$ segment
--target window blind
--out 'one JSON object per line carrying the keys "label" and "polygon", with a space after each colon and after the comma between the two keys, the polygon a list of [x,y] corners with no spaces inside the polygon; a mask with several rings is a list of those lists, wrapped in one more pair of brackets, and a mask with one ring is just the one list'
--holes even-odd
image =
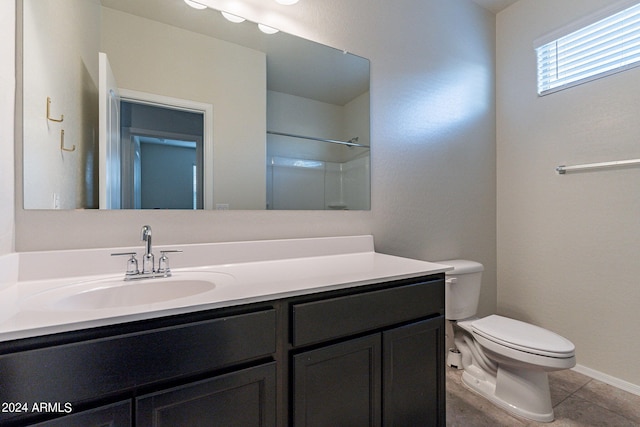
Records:
{"label": "window blind", "polygon": [[544,44],[536,48],[538,68],[538,95],[544,95],[633,67],[640,65],[640,3],[632,6],[564,36]]}

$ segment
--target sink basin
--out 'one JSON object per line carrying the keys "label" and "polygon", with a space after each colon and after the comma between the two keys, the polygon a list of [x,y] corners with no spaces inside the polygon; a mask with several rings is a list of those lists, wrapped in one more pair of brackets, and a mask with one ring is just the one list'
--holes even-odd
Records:
{"label": "sink basin", "polygon": [[53,308],[66,309],[91,309],[123,307],[162,302],[195,295],[210,291],[215,288],[215,283],[207,281],[195,280],[189,280],[157,282],[153,280],[128,282],[114,286],[99,287],[61,298],[53,304]]}
{"label": "sink basin", "polygon": [[210,272],[179,272],[170,277],[124,281],[122,276],[115,278],[101,279],[76,283],[45,291],[31,297],[28,302],[29,306],[61,311],[110,309],[162,303],[178,300],[188,300],[197,303],[199,297],[204,297],[218,288],[233,282],[233,277],[229,274]]}

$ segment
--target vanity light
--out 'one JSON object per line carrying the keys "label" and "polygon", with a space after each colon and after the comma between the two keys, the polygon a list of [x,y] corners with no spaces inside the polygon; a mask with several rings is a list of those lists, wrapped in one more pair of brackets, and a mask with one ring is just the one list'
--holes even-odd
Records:
{"label": "vanity light", "polygon": [[261,31],[266,34],[274,34],[278,32],[279,32],[279,30],[275,28],[262,24],[258,23],[258,27],[260,30]]}
{"label": "vanity light", "polygon": [[240,23],[245,21],[245,18],[243,18],[239,16],[231,14],[227,12],[221,11],[221,13],[225,18],[231,22],[236,23]]}
{"label": "vanity light", "polygon": [[277,3],[284,5],[291,5],[295,4],[300,0],[276,0]]}
{"label": "vanity light", "polygon": [[208,7],[204,5],[199,3],[192,0],[184,0],[186,4],[193,8],[200,10],[206,9]]}

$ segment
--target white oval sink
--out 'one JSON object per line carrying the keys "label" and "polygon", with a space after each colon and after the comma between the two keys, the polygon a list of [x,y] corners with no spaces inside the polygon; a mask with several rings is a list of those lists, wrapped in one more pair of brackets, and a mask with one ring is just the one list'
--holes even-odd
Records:
{"label": "white oval sink", "polygon": [[179,272],[170,277],[124,281],[123,277],[93,280],[68,285],[42,292],[30,298],[27,305],[59,311],[109,309],[162,303],[183,299],[192,298],[195,304],[197,298],[233,282],[233,277],[227,274],[214,272]]}
{"label": "white oval sink", "polygon": [[215,283],[206,281],[188,280],[165,282],[156,282],[153,278],[142,281],[128,282],[114,286],[95,288],[61,298],[53,304],[53,308],[64,309],[91,309],[124,307],[162,302],[195,295],[210,291],[215,288]]}

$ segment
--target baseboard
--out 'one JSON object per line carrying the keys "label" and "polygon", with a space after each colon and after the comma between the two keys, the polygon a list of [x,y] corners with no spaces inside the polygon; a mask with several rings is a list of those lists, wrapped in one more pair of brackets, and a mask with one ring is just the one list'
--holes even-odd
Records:
{"label": "baseboard", "polygon": [[599,371],[586,367],[582,365],[576,365],[572,370],[590,377],[620,389],[631,393],[640,396],[640,386],[620,379],[603,373]]}

